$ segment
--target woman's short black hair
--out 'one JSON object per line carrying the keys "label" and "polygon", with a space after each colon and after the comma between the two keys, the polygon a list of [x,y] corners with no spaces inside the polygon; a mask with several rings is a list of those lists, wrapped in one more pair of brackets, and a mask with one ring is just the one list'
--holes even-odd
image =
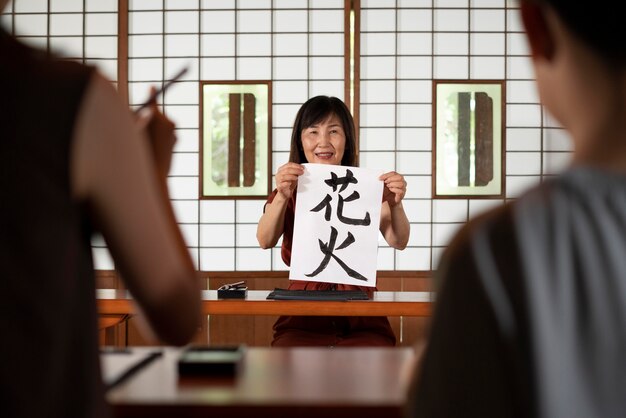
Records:
{"label": "woman's short black hair", "polygon": [[626,64],[626,49],[623,41],[626,36],[626,27],[623,14],[616,11],[613,3],[606,4],[567,0],[521,0],[529,1],[542,5],[547,5],[553,8],[568,28],[580,39],[595,50],[608,62],[617,68],[623,68]]}
{"label": "woman's short black hair", "polygon": [[344,153],[342,158],[341,165],[350,166],[356,166],[357,161],[356,154],[356,137],[353,117],[344,102],[336,97],[321,95],[310,99],[303,104],[296,115],[292,132],[289,162],[306,163],[307,161],[303,149],[301,136],[303,130],[311,126],[324,121],[333,115],[337,116],[340,120],[344,131],[346,140]]}

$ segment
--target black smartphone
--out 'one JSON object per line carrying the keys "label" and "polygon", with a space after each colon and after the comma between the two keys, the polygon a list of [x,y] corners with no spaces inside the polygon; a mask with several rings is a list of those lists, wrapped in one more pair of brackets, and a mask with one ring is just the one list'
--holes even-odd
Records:
{"label": "black smartphone", "polygon": [[185,348],[180,355],[178,362],[178,368],[179,376],[234,376],[239,368],[241,364],[244,354],[245,346],[241,345],[227,346],[211,346],[197,345]]}

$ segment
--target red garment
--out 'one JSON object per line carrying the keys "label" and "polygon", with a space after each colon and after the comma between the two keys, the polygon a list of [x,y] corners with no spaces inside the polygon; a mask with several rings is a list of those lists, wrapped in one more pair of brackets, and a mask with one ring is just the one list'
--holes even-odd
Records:
{"label": "red garment", "polygon": [[[396,339],[387,317],[354,316],[350,317],[346,316],[335,317],[325,316],[280,316],[273,326],[274,336],[271,346],[395,346]],[[288,204],[284,218],[283,237],[281,255],[285,264],[290,265],[295,213],[296,194],[295,190]],[[297,290],[324,290],[328,289],[347,290],[360,289],[370,293],[377,288],[320,282],[291,280],[288,289]],[[271,204],[278,191],[274,190],[266,202]]]}

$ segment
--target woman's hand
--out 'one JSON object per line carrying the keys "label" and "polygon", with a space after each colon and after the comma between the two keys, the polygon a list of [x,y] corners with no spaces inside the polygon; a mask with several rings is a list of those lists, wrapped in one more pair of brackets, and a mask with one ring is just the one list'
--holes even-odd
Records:
{"label": "woman's hand", "polygon": [[[407,246],[410,235],[410,224],[407,217],[401,202],[406,193],[406,188],[407,184],[403,176],[395,172],[389,172],[380,176],[380,180],[384,181],[383,198],[383,204],[381,208],[381,219],[380,230],[388,244],[393,248],[403,250]],[[385,201],[389,205],[384,205]]]}
{"label": "woman's hand", "polygon": [[[146,116],[140,116],[138,123],[144,128],[147,134],[154,162],[159,176],[163,179],[167,178],[170,169],[173,149],[176,142],[175,129],[175,124],[162,113],[158,106],[155,98],[149,105],[149,111]],[[151,94],[156,90],[152,87]]]}
{"label": "woman's hand", "polygon": [[394,171],[383,174],[379,177],[384,183],[383,197],[382,202],[388,202],[389,206],[393,207],[400,203],[405,196],[407,183],[402,175]]}
{"label": "woman's hand", "polygon": [[304,167],[298,163],[288,162],[279,168],[275,175],[275,180],[277,193],[271,203],[266,204],[263,215],[261,217],[257,229],[257,239],[261,248],[266,249],[274,247],[284,232],[285,215],[289,202],[297,185],[298,177],[304,173]]}
{"label": "woman's hand", "polygon": [[289,162],[280,167],[276,173],[275,178],[276,186],[279,194],[287,200],[292,196],[293,192],[297,185],[298,177],[304,173],[304,167],[300,164]]}

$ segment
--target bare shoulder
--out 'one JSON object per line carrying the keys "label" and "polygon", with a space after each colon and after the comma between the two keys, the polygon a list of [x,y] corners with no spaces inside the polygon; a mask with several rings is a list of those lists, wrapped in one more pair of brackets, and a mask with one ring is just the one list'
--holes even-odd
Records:
{"label": "bare shoulder", "polygon": [[[84,98],[82,113],[94,120],[107,121],[115,120],[117,122],[116,118],[121,118],[130,121],[131,117],[127,104],[124,103],[111,81],[106,78],[96,70],[91,79]],[[114,129],[115,125],[110,128]]]}
{"label": "bare shoulder", "polygon": [[73,190],[76,197],[85,197],[93,189],[95,178],[103,166],[133,153],[127,148],[137,146],[138,141],[132,141],[141,134],[132,117],[130,110],[120,97],[112,83],[95,70],[86,89],[76,121],[72,146],[71,166]]}

